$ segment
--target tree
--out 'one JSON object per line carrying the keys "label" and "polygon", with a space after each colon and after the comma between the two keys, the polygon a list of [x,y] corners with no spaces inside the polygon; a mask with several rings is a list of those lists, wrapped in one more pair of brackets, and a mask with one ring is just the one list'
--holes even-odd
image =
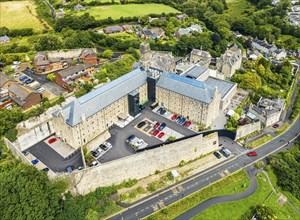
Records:
{"label": "tree", "polygon": [[268,220],[276,220],[277,218],[277,216],[276,216],[274,211],[269,207],[265,205],[259,205],[255,208],[255,212],[258,217],[260,217],[257,219]]}
{"label": "tree", "polygon": [[62,47],[62,42],[58,36],[54,35],[46,35],[41,37],[40,37],[35,45],[35,49],[38,51],[54,50],[61,49]]}
{"label": "tree", "polygon": [[51,81],[51,82],[55,82],[56,78],[56,75],[52,73],[47,75],[47,79]]}
{"label": "tree", "polygon": [[102,53],[100,55],[101,58],[110,59],[111,59],[113,55],[113,51],[108,49],[106,50]]}
{"label": "tree", "polygon": [[255,32],[256,27],[255,24],[253,20],[247,17],[244,17],[237,19],[233,22],[232,27],[233,30],[238,31],[243,34],[248,34],[253,35]]}

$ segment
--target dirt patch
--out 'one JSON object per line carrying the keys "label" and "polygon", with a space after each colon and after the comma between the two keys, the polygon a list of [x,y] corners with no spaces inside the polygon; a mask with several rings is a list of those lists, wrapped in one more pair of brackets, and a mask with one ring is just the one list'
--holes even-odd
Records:
{"label": "dirt patch", "polygon": [[287,197],[286,197],[282,194],[280,194],[280,195],[277,202],[281,205],[283,206],[287,201]]}

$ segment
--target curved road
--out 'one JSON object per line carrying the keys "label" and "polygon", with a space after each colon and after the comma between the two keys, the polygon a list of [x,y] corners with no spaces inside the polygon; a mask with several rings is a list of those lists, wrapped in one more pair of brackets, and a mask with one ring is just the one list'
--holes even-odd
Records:
{"label": "curved road", "polygon": [[255,177],[258,172],[253,168],[253,170],[248,168],[247,172],[251,182],[250,185],[247,190],[237,194],[234,194],[225,196],[221,196],[210,198],[199,204],[198,205],[179,216],[174,219],[176,220],[189,219],[195,216],[206,209],[213,205],[226,202],[230,202],[247,198],[251,195],[256,192],[258,185],[258,184]]}
{"label": "curved road", "polygon": [[256,150],[258,157],[247,157],[246,152],[231,159],[206,170],[173,185],[152,195],[140,200],[122,212],[110,218],[111,219],[130,219],[128,220],[140,219],[181,199],[221,179],[225,176],[247,167],[251,164],[263,159],[272,154],[279,152],[289,146],[291,140],[293,140],[300,135],[300,118],[284,133],[276,137],[270,142],[266,143]]}

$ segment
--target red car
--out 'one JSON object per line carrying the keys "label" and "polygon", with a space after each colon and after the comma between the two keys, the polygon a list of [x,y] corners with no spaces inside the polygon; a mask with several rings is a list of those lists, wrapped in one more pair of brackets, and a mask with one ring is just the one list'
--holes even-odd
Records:
{"label": "red car", "polygon": [[189,127],[191,125],[191,121],[187,121],[184,125],[185,127]]}
{"label": "red car", "polygon": [[250,157],[255,156],[257,156],[257,153],[254,151],[250,152],[246,154]]}
{"label": "red car", "polygon": [[275,124],[274,123],[273,128],[275,128],[275,129],[279,127],[279,124]]}
{"label": "red car", "polygon": [[159,132],[159,130],[155,130],[153,133],[153,136],[156,136]]}
{"label": "red car", "polygon": [[160,138],[162,138],[165,134],[166,133],[162,132],[157,136]]}
{"label": "red car", "polygon": [[51,144],[57,141],[57,139],[56,138],[52,138],[48,140],[48,143]]}
{"label": "red car", "polygon": [[177,117],[179,115],[175,114],[174,114],[171,119],[172,120],[174,121]]}
{"label": "red car", "polygon": [[160,123],[158,122],[154,125],[154,129],[157,129],[160,125]]}

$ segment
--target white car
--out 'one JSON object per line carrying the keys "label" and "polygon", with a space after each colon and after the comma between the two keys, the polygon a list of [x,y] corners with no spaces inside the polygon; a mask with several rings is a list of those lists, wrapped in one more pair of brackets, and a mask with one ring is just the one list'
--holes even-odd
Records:
{"label": "white car", "polygon": [[46,90],[42,87],[37,90],[40,94],[41,93],[45,91]]}
{"label": "white car", "polygon": [[22,63],[19,61],[13,61],[14,66],[15,65],[18,65]]}
{"label": "white car", "polygon": [[14,77],[18,77],[22,75],[20,73],[16,73],[15,75],[14,73]]}
{"label": "white car", "polygon": [[139,139],[136,143],[136,146],[139,146],[145,143],[143,139]]}
{"label": "white car", "polygon": [[105,144],[108,148],[112,147],[111,143],[107,142],[104,142],[104,146]]}
{"label": "white car", "polygon": [[21,67],[18,65],[11,65],[11,68],[15,69],[19,69]]}
{"label": "white car", "polygon": [[94,166],[98,165],[98,161],[93,161],[92,164],[92,166]]}
{"label": "white car", "polygon": [[103,151],[99,146],[95,151],[98,151],[100,153]]}

